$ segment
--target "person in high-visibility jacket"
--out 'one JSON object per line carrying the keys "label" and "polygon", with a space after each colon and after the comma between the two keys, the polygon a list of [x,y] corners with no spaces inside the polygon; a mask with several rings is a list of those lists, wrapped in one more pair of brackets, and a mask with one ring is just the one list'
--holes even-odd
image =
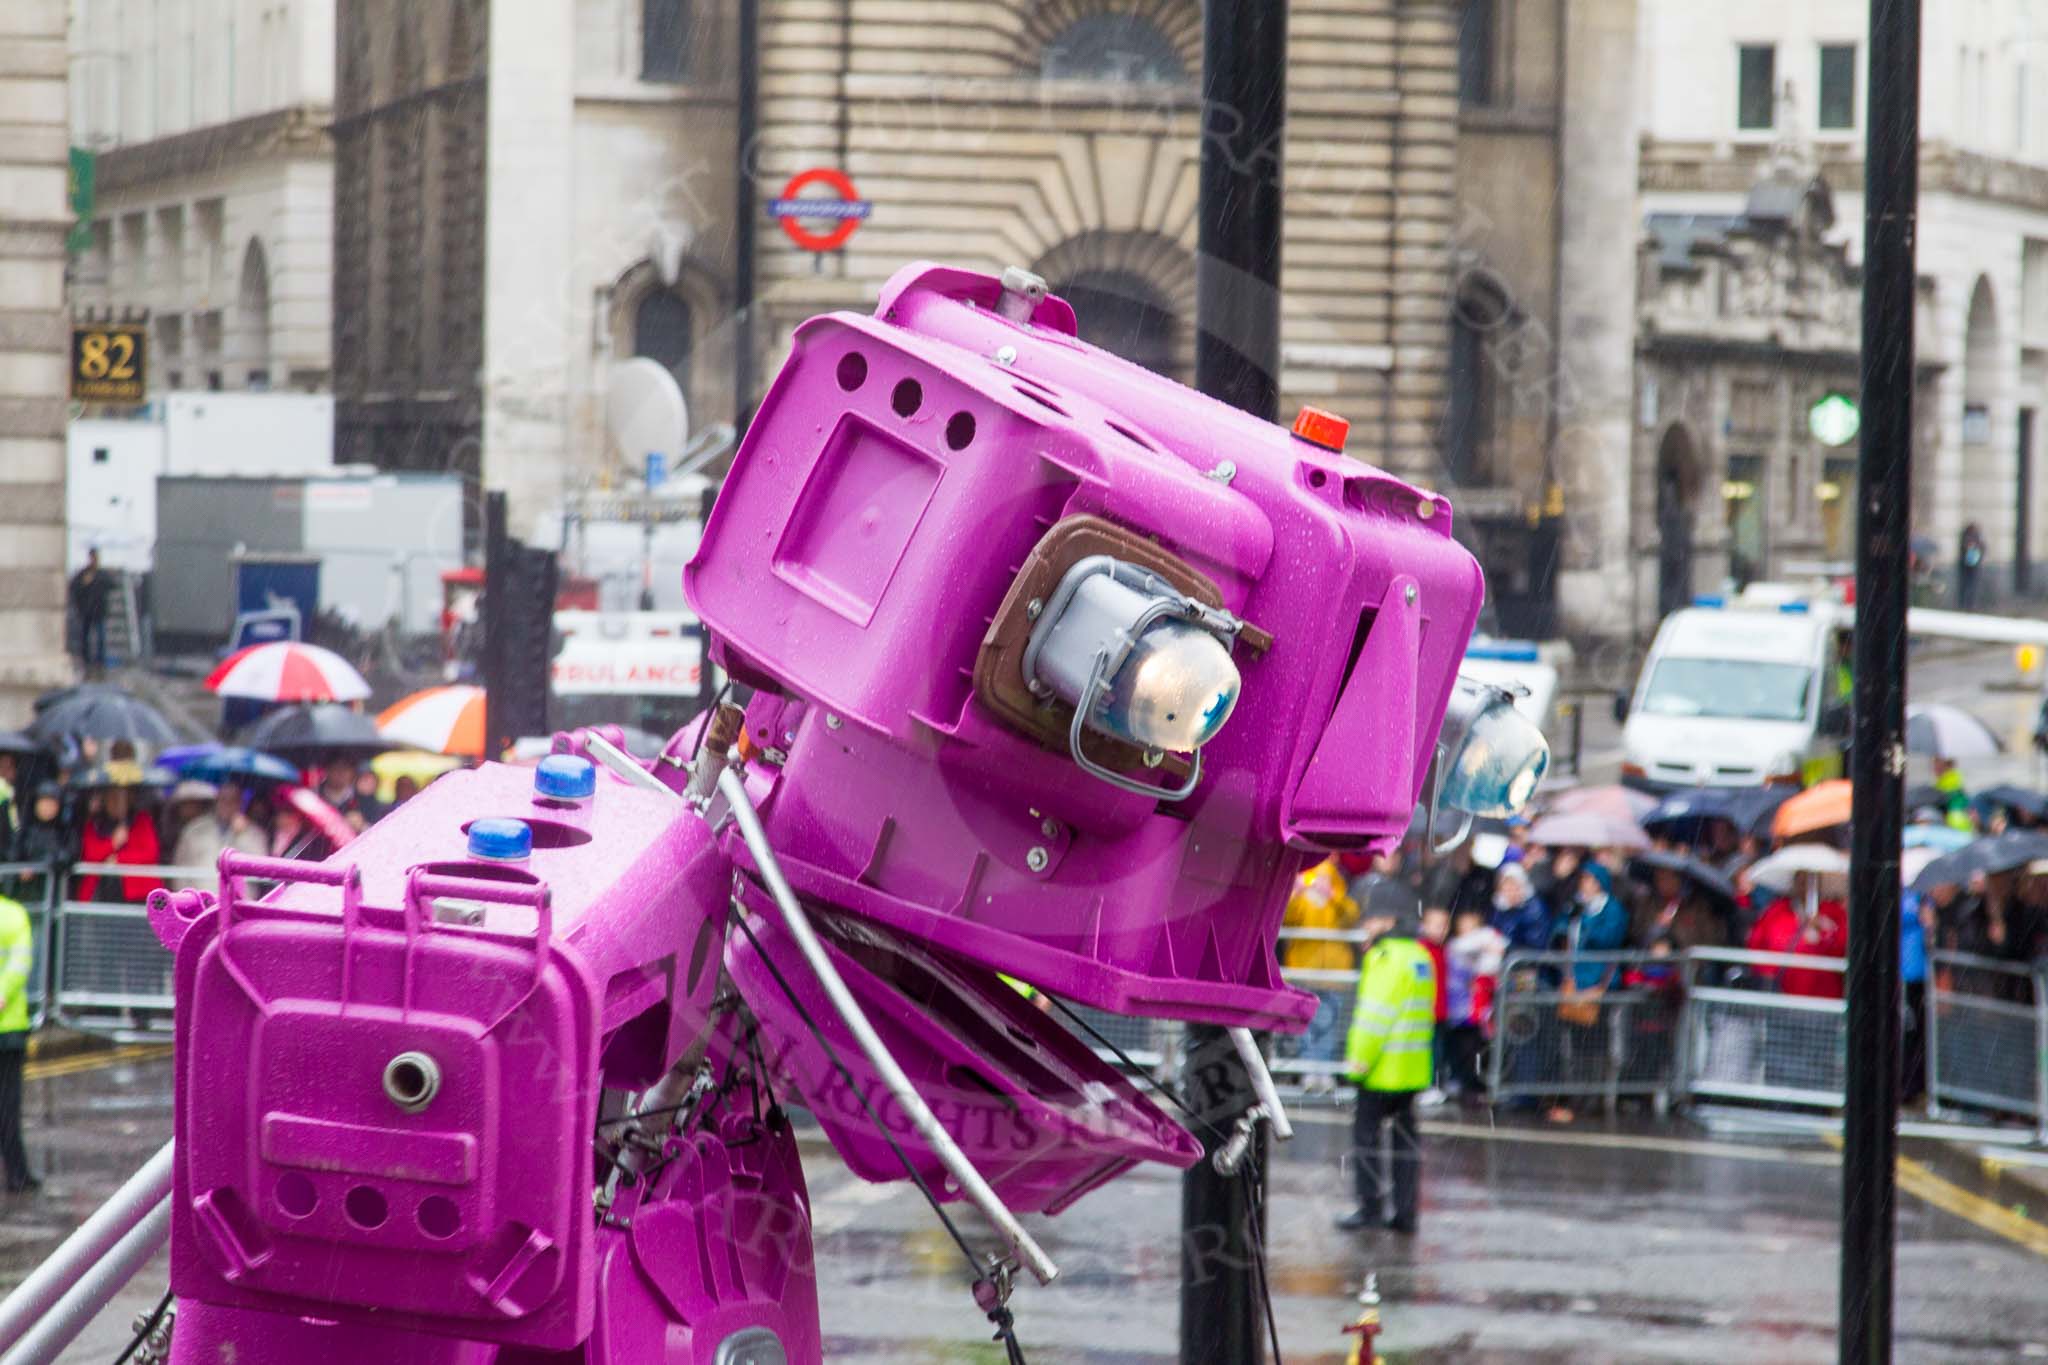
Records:
{"label": "person in high-visibility jacket", "polygon": [[[1434,960],[1417,938],[1420,910],[1414,892],[1399,882],[1386,881],[1371,889],[1363,923],[1372,943],[1365,953],[1347,1044],[1347,1076],[1359,1089],[1354,1120],[1354,1160],[1359,1206],[1336,1221],[1342,1230],[1352,1231],[1383,1226],[1408,1235],[1416,1231],[1419,1209],[1420,1153],[1414,1106],[1416,1094],[1432,1085],[1437,981]],[[1383,1128],[1390,1142],[1382,1146]]]}
{"label": "person in high-visibility jacket", "polygon": [[32,925],[21,903],[0,895],[0,1160],[4,1160],[8,1192],[13,1193],[39,1188],[40,1182],[30,1169],[21,1134],[22,1081],[30,1021],[27,998],[33,958]]}

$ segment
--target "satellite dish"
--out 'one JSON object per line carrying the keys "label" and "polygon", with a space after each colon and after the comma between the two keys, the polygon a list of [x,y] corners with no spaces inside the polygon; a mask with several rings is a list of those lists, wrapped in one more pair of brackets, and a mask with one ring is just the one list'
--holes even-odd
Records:
{"label": "satellite dish", "polygon": [[648,454],[660,453],[672,463],[681,455],[688,430],[687,407],[678,383],[670,371],[652,358],[638,357],[610,366],[606,407],[606,429],[623,462],[637,475],[643,472]]}

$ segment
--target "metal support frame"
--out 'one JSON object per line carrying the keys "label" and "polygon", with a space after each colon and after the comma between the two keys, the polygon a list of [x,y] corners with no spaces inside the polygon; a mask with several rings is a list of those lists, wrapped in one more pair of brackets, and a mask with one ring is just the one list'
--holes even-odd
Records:
{"label": "metal support frame", "polygon": [[[153,1253],[168,1234],[169,1200],[173,1182],[174,1146],[169,1141],[0,1303],[0,1349],[7,1350],[3,1365],[52,1359]],[[87,1277],[101,1278],[101,1267],[127,1266],[87,1313],[54,1311],[76,1298],[80,1304],[98,1290],[87,1286]],[[60,1318],[74,1325],[59,1341],[46,1329]],[[35,1342],[55,1341],[47,1354],[23,1354]],[[124,1254],[121,1249],[140,1236],[136,1245]]]}

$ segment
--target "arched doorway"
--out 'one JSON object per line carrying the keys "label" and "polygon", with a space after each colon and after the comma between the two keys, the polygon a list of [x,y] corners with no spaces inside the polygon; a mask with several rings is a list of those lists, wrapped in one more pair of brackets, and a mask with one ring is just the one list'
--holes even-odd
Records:
{"label": "arched doorway", "polygon": [[270,345],[271,333],[271,284],[266,254],[259,240],[252,239],[245,250],[237,294],[235,358],[245,366],[245,382],[250,389],[268,389],[272,382]]}
{"label": "arched doorway", "polygon": [[1699,466],[1692,439],[1683,426],[1674,424],[1664,435],[1659,446],[1656,470],[1656,523],[1658,535],[1658,613],[1660,618],[1688,605],[1693,600],[1693,530]]}
{"label": "arched doorway", "polygon": [[672,290],[656,288],[644,296],[634,312],[633,355],[653,359],[671,371],[685,396],[690,393],[691,363],[694,339],[692,311],[688,303]]}
{"label": "arched doorway", "polygon": [[1067,300],[1076,312],[1080,338],[1159,374],[1173,373],[1177,320],[1164,293],[1138,273],[1114,269],[1086,269],[1051,284],[1051,292]]}

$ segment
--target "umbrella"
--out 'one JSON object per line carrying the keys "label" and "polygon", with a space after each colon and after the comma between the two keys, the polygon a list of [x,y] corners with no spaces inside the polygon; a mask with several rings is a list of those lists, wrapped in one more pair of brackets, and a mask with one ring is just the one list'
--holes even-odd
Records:
{"label": "umbrella", "polygon": [[1902,886],[1911,887],[1928,866],[1945,856],[1942,851],[1930,846],[1906,847],[1901,854],[1901,874]]}
{"label": "umbrella", "polygon": [[1931,849],[1940,854],[1953,853],[1974,842],[1977,836],[1969,832],[1945,825],[1913,824],[1902,830],[1902,844],[1905,849]]}
{"label": "umbrella", "polygon": [[10,754],[27,757],[43,754],[47,751],[47,746],[22,732],[0,732],[0,754]]}
{"label": "umbrella", "polygon": [[161,750],[157,756],[157,761],[164,766],[179,772],[198,760],[222,750],[225,746],[218,741],[208,741],[203,743],[176,745]]}
{"label": "umbrella", "polygon": [[1728,821],[1742,834],[1756,834],[1766,827],[1777,809],[1795,793],[1787,787],[1708,787],[1683,790],[1669,795],[1640,821],[1645,827],[1666,837],[1689,841],[1697,838],[1704,822],[1716,819]]}
{"label": "umbrella", "polygon": [[1547,815],[1535,822],[1528,831],[1527,842],[1548,847],[1605,848],[1641,849],[1647,847],[1648,838],[1633,819],[1592,811],[1573,811]]}
{"label": "umbrella", "polygon": [[271,754],[245,747],[229,747],[197,759],[183,769],[187,775],[215,782],[240,779],[298,784],[303,780],[299,770],[288,762]]}
{"label": "umbrella", "polygon": [[372,718],[340,704],[292,705],[273,710],[241,731],[240,742],[250,747],[281,755],[323,758],[339,755],[366,758],[392,749],[392,742],[382,736]]}
{"label": "umbrella", "polygon": [[1820,783],[1791,798],[1779,807],[1773,820],[1772,831],[1776,837],[1784,839],[1847,825],[1850,819],[1852,786],[1847,780],[1836,779]]}
{"label": "umbrella", "polygon": [[1923,783],[1907,787],[1904,796],[1904,807],[1908,812],[1924,809],[1942,810],[1946,808],[1948,794],[1932,784]]}
{"label": "umbrella", "polygon": [[[2048,820],[2048,795],[2011,785],[1998,785],[1986,789],[1973,797],[1972,804],[1984,811],[1999,807],[2035,820]],[[1934,804],[1945,806],[1945,799]]]}
{"label": "umbrella", "polygon": [[1951,759],[1987,757],[2002,752],[2003,746],[1989,727],[1972,713],[1952,705],[1937,703],[1907,707],[1907,748],[1909,753],[1930,755]]}
{"label": "umbrella", "polygon": [[1738,900],[1738,894],[1731,880],[1714,866],[1690,855],[1652,850],[1635,855],[1630,859],[1629,870],[1637,879],[1649,882],[1651,873],[1658,869],[1673,871],[1705,893],[1731,906]]}
{"label": "umbrella", "polygon": [[331,841],[337,849],[350,843],[358,833],[342,814],[312,790],[298,786],[286,786],[278,789],[282,801],[303,816],[312,827]]}
{"label": "umbrella", "polygon": [[1787,890],[1796,874],[1803,872],[1822,874],[1846,874],[1849,869],[1849,855],[1829,845],[1805,843],[1790,845],[1760,860],[1748,870],[1752,883],[1777,891]]}
{"label": "umbrella", "polygon": [[250,646],[229,656],[205,679],[205,686],[217,695],[277,703],[353,701],[370,697],[371,687],[349,663],[327,648],[296,641],[280,641]]}
{"label": "umbrella", "polygon": [[1550,814],[1594,813],[1639,822],[1660,804],[1658,797],[1619,785],[1568,788],[1556,793],[1545,803]]}
{"label": "umbrella", "polygon": [[96,764],[73,775],[68,785],[75,790],[85,791],[143,787],[167,788],[176,782],[177,774],[159,765],[145,769],[138,763],[128,760],[116,760],[111,762]]}
{"label": "umbrella", "polygon": [[446,754],[482,758],[484,746],[484,689],[464,683],[429,688],[409,695],[379,714],[376,724],[381,734],[394,743]]}
{"label": "umbrella", "polygon": [[2038,859],[2048,858],[2048,834],[2025,830],[2009,829],[1998,835],[1979,840],[1957,855],[1968,859],[1973,869],[1992,875],[2012,871]]}
{"label": "umbrella", "polygon": [[119,690],[96,687],[81,687],[51,704],[35,717],[29,729],[30,736],[49,743],[67,735],[107,740],[126,739],[158,747],[178,742],[179,734],[161,712],[147,702]]}
{"label": "umbrella", "polygon": [[1923,894],[1942,884],[1966,885],[1976,869],[1969,850],[1965,849],[1939,856],[1924,864],[1914,876],[1910,884],[1912,889]]}

